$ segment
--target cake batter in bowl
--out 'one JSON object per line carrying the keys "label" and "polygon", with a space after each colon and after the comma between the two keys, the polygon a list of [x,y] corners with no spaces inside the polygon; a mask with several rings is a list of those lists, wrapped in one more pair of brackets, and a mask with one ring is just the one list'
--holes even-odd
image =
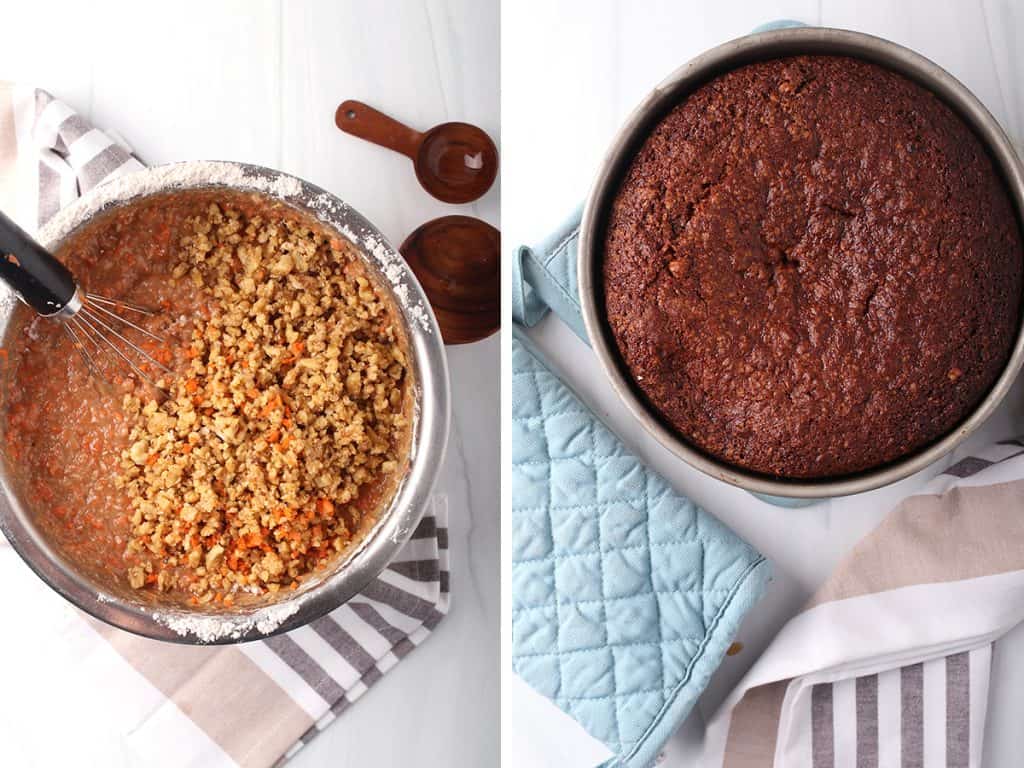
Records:
{"label": "cake batter in bowl", "polygon": [[358,214],[325,191],[276,171],[230,163],[201,162],[151,168],[103,185],[52,220],[38,239],[60,257],[75,262],[84,279],[161,310],[156,322],[165,342],[150,351],[172,370],[157,393],[135,381],[111,377],[98,388],[53,328],[38,324],[9,299],[0,308],[6,355],[0,523],[10,543],[45,581],[78,606],[109,623],[147,636],[182,642],[223,643],[259,638],[310,622],[352,597],[382,570],[411,534],[423,512],[443,454],[448,422],[448,384],[441,336],[417,283],[397,252]]}

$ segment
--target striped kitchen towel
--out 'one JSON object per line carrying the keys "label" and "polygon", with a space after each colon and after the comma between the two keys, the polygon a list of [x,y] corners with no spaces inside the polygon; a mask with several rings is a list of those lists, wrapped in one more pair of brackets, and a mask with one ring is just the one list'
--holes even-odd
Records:
{"label": "striped kitchen towel", "polygon": [[706,764],[734,768],[895,768],[980,768],[993,642],[1024,619],[1024,440],[999,443],[954,464],[918,493],[905,499],[847,556],[806,607],[785,625],[708,723],[705,744]]}
{"label": "striped kitchen towel", "polygon": [[118,135],[98,130],[66,104],[42,90],[16,84],[0,82],[0,208],[29,232],[35,231],[62,208],[102,182],[144,167]]}
{"label": "striped kitchen towel", "polygon": [[[10,662],[1,673],[0,738],[3,765],[54,765],[251,767],[262,768],[283,763],[317,735],[432,632],[449,610],[448,499],[436,495],[411,539],[397,557],[357,598],[308,626],[274,638],[238,646],[210,648],[166,644],[134,636],[91,619],[41,584],[0,536],[0,570],[5,586],[4,611],[17,619],[21,631],[2,633],[0,652]],[[122,141],[92,127],[82,116],[44,91],[0,82],[0,207],[31,232],[79,195],[109,179],[144,167]],[[68,713],[60,722],[60,739],[52,738],[54,701]]]}

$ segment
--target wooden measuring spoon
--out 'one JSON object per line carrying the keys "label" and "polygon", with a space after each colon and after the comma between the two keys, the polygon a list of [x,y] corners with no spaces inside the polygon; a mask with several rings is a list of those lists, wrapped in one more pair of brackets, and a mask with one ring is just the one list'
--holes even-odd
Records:
{"label": "wooden measuring spoon", "polygon": [[424,289],[439,323],[446,344],[461,344],[481,340],[500,328],[500,232],[487,223],[472,217],[453,215],[432,220],[420,226],[409,235],[399,249]]}
{"label": "wooden measuring spoon", "polygon": [[497,149],[488,135],[478,127],[466,123],[450,122],[436,126],[425,133],[420,133],[361,102],[348,99],[336,109],[335,123],[342,131],[403,154],[412,159],[418,180],[428,193],[447,203],[468,203],[481,197],[492,185],[496,176],[498,164]]}

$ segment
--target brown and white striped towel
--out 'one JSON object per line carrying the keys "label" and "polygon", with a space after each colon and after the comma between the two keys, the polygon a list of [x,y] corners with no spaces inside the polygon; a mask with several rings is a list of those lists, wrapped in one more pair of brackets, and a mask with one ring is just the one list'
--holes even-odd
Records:
{"label": "brown and white striped towel", "polygon": [[[262,767],[283,763],[320,732],[431,633],[449,609],[447,498],[436,495],[411,540],[384,572],[359,596],[320,620],[285,635],[234,647],[206,648],[166,644],[134,636],[95,621],[60,599],[39,581],[0,537],[0,575],[5,585],[4,611],[17,618],[20,632],[5,632],[0,639],[0,653],[7,661],[0,701],[0,765],[52,765]],[[92,127],[83,117],[44,91],[0,83],[0,207],[30,232],[83,193],[106,180],[144,167],[124,143]],[[49,731],[55,701],[71,715],[62,719],[60,740]]]}
{"label": "brown and white striped towel", "polygon": [[734,768],[980,768],[992,644],[1024,619],[1024,442],[1015,440],[994,445],[953,465],[918,494],[905,499],[849,554],[807,606],[786,624],[708,723],[705,745],[706,764]]}

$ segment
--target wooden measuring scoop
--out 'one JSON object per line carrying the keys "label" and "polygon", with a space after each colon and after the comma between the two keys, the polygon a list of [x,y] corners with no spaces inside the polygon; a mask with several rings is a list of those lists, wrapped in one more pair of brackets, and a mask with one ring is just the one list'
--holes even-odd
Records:
{"label": "wooden measuring scoop", "polygon": [[428,193],[447,203],[468,203],[481,197],[494,183],[498,167],[498,155],[496,147],[488,135],[478,127],[463,122],[449,122],[436,126],[425,133],[419,133],[361,102],[348,99],[336,109],[335,123],[342,131],[403,154],[412,159],[418,180]]}
{"label": "wooden measuring scoop", "polygon": [[409,235],[399,249],[424,289],[440,326],[446,344],[459,344],[473,342],[491,335],[500,328],[500,234],[497,229],[476,218],[455,215],[435,219],[420,226]]}

